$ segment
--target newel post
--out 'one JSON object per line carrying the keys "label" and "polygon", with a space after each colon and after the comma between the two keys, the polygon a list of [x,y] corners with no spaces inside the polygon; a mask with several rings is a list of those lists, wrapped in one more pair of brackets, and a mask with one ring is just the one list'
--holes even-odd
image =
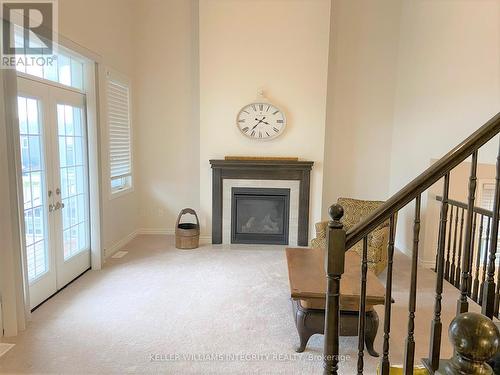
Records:
{"label": "newel post", "polygon": [[325,265],[327,280],[326,307],[325,319],[324,342],[324,374],[337,374],[338,368],[339,344],[340,322],[340,285],[341,277],[344,272],[346,233],[340,220],[344,213],[343,207],[336,203],[329,208],[329,213],[331,220],[328,225],[327,244],[325,258]]}
{"label": "newel post", "polygon": [[500,343],[500,335],[498,329],[493,321],[484,315],[469,312],[456,316],[449,326],[449,338],[454,348],[454,353],[451,359],[445,362],[435,374],[442,375],[460,375],[464,374],[477,375],[494,375],[492,368],[487,363],[498,351]]}

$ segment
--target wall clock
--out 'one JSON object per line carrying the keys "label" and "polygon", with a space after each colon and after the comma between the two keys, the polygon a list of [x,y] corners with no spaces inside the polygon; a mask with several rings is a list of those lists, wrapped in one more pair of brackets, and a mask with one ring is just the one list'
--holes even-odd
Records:
{"label": "wall clock", "polygon": [[277,137],[283,133],[286,126],[286,117],[283,111],[274,105],[264,101],[249,104],[243,107],[239,112],[236,120],[237,126],[241,133],[250,139],[263,140],[269,140]]}

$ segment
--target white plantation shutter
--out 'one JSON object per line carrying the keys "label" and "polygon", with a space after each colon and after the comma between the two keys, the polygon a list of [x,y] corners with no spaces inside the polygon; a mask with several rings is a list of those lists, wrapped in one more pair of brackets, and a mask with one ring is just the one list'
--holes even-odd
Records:
{"label": "white plantation shutter", "polygon": [[483,184],[482,185],[481,200],[480,204],[482,208],[489,210],[493,210],[493,203],[495,191],[495,184],[493,183],[485,183]]}
{"label": "white plantation shutter", "polygon": [[[485,209],[491,211],[493,210],[495,191],[495,182],[491,181],[492,182],[481,182],[481,180],[479,184],[480,188],[480,207]],[[482,238],[484,243],[483,244],[483,251],[487,251],[485,242],[487,229],[486,225],[483,225],[483,231]],[[497,247],[497,258],[500,251],[500,234],[499,239]]]}
{"label": "white plantation shutter", "polygon": [[131,138],[130,117],[130,93],[128,85],[114,80],[108,76],[107,98],[108,104],[109,147],[110,172],[111,184],[113,190],[121,190],[129,186],[129,182],[132,172]]}

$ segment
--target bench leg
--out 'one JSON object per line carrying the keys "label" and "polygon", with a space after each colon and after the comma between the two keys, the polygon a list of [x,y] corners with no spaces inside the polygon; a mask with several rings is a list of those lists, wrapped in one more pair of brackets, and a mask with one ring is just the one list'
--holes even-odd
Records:
{"label": "bench leg", "polygon": [[307,313],[298,309],[296,316],[296,326],[300,341],[299,346],[294,350],[298,353],[302,353],[305,349],[310,338],[314,334],[306,326],[305,322],[307,317]]}
{"label": "bench leg", "polygon": [[374,357],[379,357],[379,355],[374,349],[374,342],[378,329],[379,324],[379,320],[378,315],[375,310],[366,312],[365,327],[365,342],[366,348],[369,354]]}
{"label": "bench leg", "polygon": [[[298,301],[292,300],[292,304],[295,322],[300,341],[299,345],[296,349],[296,352],[300,353],[304,351],[311,336],[315,334],[323,334],[324,330],[324,326],[325,314],[324,310],[305,309],[301,307]],[[365,347],[368,353],[375,358],[380,356],[374,349],[374,342],[377,334],[379,323],[379,317],[375,310],[366,311],[365,328]],[[340,336],[358,336],[358,312],[352,311],[341,311],[340,322]]]}

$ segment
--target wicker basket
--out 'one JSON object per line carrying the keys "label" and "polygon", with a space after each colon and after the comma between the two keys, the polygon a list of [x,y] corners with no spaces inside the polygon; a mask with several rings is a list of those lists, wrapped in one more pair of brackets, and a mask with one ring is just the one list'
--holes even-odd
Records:
{"label": "wicker basket", "polygon": [[[175,234],[176,244],[176,248],[181,249],[194,249],[199,247],[200,226],[198,217],[196,213],[193,209],[189,208],[185,208],[180,212],[176,223]],[[196,219],[196,223],[179,223],[183,215],[188,213],[194,215]]]}

